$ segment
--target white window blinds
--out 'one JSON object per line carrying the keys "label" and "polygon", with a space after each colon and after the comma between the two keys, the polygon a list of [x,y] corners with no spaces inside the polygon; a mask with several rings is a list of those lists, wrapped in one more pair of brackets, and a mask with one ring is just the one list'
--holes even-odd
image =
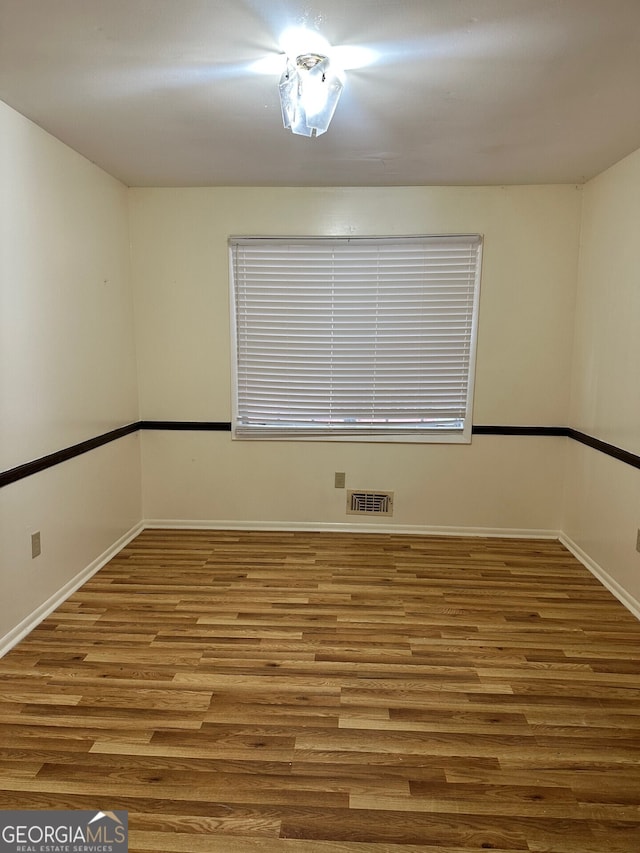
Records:
{"label": "white window blinds", "polygon": [[233,431],[236,437],[285,438],[357,438],[361,440],[470,440],[470,415],[481,258],[481,237],[465,236],[382,238],[231,238],[230,247],[235,370]]}

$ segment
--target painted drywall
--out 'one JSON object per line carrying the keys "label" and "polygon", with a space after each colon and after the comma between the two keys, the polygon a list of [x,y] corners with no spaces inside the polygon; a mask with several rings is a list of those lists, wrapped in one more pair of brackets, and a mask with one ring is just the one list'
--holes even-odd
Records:
{"label": "painted drywall", "polygon": [[[328,525],[332,529],[397,527],[410,532],[466,532],[548,534],[557,529],[552,513],[557,506],[557,494],[561,494],[565,439],[478,436],[471,445],[396,445],[328,443],[274,442],[267,449],[259,442],[233,442],[225,434],[152,432],[142,435],[146,520],[159,524],[212,523],[222,527],[296,526],[313,528]],[[347,489],[394,491],[393,518],[358,517],[346,514]],[[334,471],[346,472],[346,489],[334,488]]]}
{"label": "painted drywall", "polygon": [[[640,362],[640,277],[638,273],[637,247],[640,230],[640,151],[639,150],[585,185],[581,234],[570,421],[572,427],[636,454],[640,454],[640,384],[638,373]],[[568,536],[599,566],[636,600],[640,602],[640,554],[635,550],[637,531],[640,526],[640,471],[616,460],[607,458],[587,447],[573,446],[567,458],[566,493],[563,528]]]}
{"label": "painted drywall", "polygon": [[[251,188],[135,189],[130,192],[132,267],[136,307],[141,413],[142,419],[229,421],[231,412],[229,317],[228,236],[246,234],[349,234],[482,233],[484,247],[474,414],[475,424],[565,425],[567,421],[581,191],[573,186],[542,187],[450,188]],[[145,519],[170,519],[333,523],[346,522],[344,495],[333,490],[333,471],[345,471],[349,488],[395,489],[394,525],[559,529],[563,439],[476,437],[468,447],[379,444],[233,442],[228,434],[144,433],[143,438],[143,502]]]}
{"label": "painted drywall", "polygon": [[0,105],[0,137],[2,141],[0,223],[2,238],[2,309],[0,313],[0,372],[3,407],[0,423],[0,467],[1,471],[94,436],[137,419],[137,393],[133,315],[130,287],[127,191],[125,187],[5,105]]}
{"label": "painted drywall", "polygon": [[[7,470],[138,419],[137,388],[133,312],[130,280],[127,188],[5,105],[0,106],[0,470]],[[0,501],[0,638],[83,569],[141,520],[139,437],[132,436],[2,489]],[[42,554],[32,561],[30,533],[41,530]]]}
{"label": "painted drywall", "polygon": [[[141,515],[139,437],[132,435],[0,489],[0,539],[2,546],[0,557],[0,656],[13,639],[13,633],[26,620],[28,629],[33,627],[33,616],[46,615],[40,610],[50,602],[60,604],[59,593],[94,565],[97,569],[102,560],[113,553],[113,548],[137,528]],[[31,533],[37,530],[41,535],[42,554],[35,559],[31,559]]]}

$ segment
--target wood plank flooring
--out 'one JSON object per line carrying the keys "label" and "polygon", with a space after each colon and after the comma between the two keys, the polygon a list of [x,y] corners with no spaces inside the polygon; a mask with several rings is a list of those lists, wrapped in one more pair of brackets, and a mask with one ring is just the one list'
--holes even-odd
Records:
{"label": "wood plank flooring", "polygon": [[511,853],[640,853],[640,624],[558,542],[389,535],[148,530],[144,532],[0,662],[0,808],[128,809],[131,851],[213,853],[462,853],[488,849]]}

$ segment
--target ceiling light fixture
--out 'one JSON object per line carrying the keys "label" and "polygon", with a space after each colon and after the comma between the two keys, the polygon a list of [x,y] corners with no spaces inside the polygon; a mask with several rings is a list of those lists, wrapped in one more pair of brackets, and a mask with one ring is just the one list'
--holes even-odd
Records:
{"label": "ceiling light fixture", "polygon": [[288,55],[285,68],[280,79],[279,89],[284,127],[296,134],[313,137],[323,134],[328,128],[335,111],[343,86],[341,75],[332,68],[329,57],[322,53],[308,52],[299,54],[293,61]]}
{"label": "ceiling light fixture", "polygon": [[280,78],[279,89],[284,126],[295,134],[314,137],[326,132],[334,113],[344,85],[344,71],[362,68],[377,62],[379,58],[377,52],[370,48],[354,45],[333,46],[317,31],[300,26],[287,28],[281,35],[278,42],[281,53],[271,53],[252,63],[250,67],[252,72],[265,75],[278,74]]}

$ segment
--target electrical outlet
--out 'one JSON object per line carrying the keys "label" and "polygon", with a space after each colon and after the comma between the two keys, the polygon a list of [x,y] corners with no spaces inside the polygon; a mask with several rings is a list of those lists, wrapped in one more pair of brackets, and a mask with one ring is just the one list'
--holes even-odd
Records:
{"label": "electrical outlet", "polygon": [[637,530],[636,550],[639,552],[640,552],[640,529]]}
{"label": "electrical outlet", "polygon": [[38,557],[41,553],[41,534],[39,530],[31,535],[31,543],[32,559]]}
{"label": "electrical outlet", "polygon": [[335,488],[341,489],[345,488],[346,478],[345,472],[335,472],[335,480],[334,482]]}

